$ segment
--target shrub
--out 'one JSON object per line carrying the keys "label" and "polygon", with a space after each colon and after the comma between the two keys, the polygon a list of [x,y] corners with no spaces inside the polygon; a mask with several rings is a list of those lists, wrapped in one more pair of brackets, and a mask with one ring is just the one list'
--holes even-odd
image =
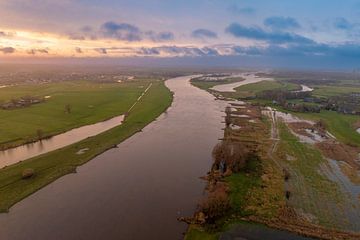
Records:
{"label": "shrub", "polygon": [[22,179],[28,179],[34,176],[35,172],[34,169],[30,168],[23,170],[22,175]]}

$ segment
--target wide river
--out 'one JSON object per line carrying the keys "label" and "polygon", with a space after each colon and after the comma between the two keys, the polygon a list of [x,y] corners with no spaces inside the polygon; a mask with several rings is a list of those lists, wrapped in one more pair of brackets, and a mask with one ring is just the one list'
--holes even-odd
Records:
{"label": "wide river", "polygon": [[215,101],[213,96],[190,85],[189,81],[190,77],[180,77],[166,81],[166,85],[175,93],[174,101],[171,107],[155,121],[144,128],[142,132],[138,133],[112,149],[98,156],[86,164],[78,168],[77,174],[66,175],[20,202],[10,209],[10,213],[0,214],[0,239],[13,240],[35,239],[40,240],[72,239],[76,240],[87,239],[167,239],[182,239],[182,234],[186,229],[186,224],[177,221],[177,216],[191,216],[197,203],[201,198],[205,183],[199,177],[205,175],[212,163],[211,150],[222,135],[222,119],[225,102]]}

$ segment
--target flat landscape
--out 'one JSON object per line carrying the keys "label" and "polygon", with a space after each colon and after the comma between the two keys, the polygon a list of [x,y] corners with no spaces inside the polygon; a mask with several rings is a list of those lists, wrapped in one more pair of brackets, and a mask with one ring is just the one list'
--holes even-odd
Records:
{"label": "flat landscape", "polygon": [[[69,146],[2,169],[0,171],[1,184],[0,189],[1,211],[7,211],[11,206],[25,197],[62,176],[76,171],[76,167],[83,164],[99,154],[114,146],[140,130],[159,115],[169,106],[172,98],[171,94],[162,81],[151,79],[147,79],[123,84],[88,84],[89,91],[76,91],[76,84],[66,83],[55,86],[55,90],[46,92],[46,94],[54,94],[53,103],[44,103],[42,108],[40,103],[38,108],[32,106],[26,109],[18,109],[17,122],[7,121],[7,125],[21,123],[26,126],[27,134],[36,133],[36,129],[43,127],[45,133],[56,134],[56,130],[52,128],[57,115],[61,119],[65,119],[72,124],[63,124],[57,131],[62,132],[78,126],[104,120],[115,115],[124,114],[133,105],[149,83],[153,83],[146,95],[140,101],[128,114],[123,124],[99,135],[87,139]],[[24,182],[21,175],[23,169],[31,169],[35,172],[36,177]],[[72,97],[77,104],[73,104],[74,108],[69,114],[64,112],[63,105]],[[99,111],[101,118],[90,118],[95,114],[90,114],[89,111]],[[17,136],[27,141],[26,135],[19,131]],[[24,121],[30,112],[33,119],[32,122]],[[89,116],[88,120],[77,120],[82,116]],[[76,154],[81,149],[88,150],[83,154]],[[59,99],[56,102],[56,94],[60,94]],[[94,107],[88,108],[89,104],[93,104]],[[87,98],[88,94],[92,95],[92,98]],[[45,123],[40,125],[41,119]],[[69,117],[73,112],[75,116]],[[4,132],[8,128],[2,128]],[[80,113],[75,114],[76,110]]]}
{"label": "flat landscape", "polygon": [[[359,105],[351,105],[357,101],[358,81],[349,81],[353,89],[346,91],[342,84],[347,84],[341,77],[332,81],[331,86],[306,79],[306,73],[302,73],[305,79],[300,80],[296,78],[276,79],[250,84],[235,88],[235,92],[218,92],[205,87],[196,79],[192,80],[193,85],[208,91],[219,99],[230,101],[226,110],[224,138],[219,151],[218,146],[214,148],[214,163],[211,171],[207,176],[209,196],[205,203],[201,203],[192,223],[186,239],[226,239],[231,236],[247,236],[245,221],[256,222],[280,229],[291,231],[306,236],[324,239],[357,239],[360,235],[352,233],[359,231],[359,192],[359,135],[357,128],[360,118],[357,113]],[[263,234],[275,240],[278,233],[257,226],[259,237]],[[340,106],[349,94],[352,102],[344,108]],[[306,82],[307,92],[299,91]],[[205,220],[203,224],[200,216],[205,213]],[[209,206],[215,208],[210,212]],[[333,89],[330,95],[328,88]],[[286,236],[291,239],[297,236]],[[327,104],[331,100],[331,107]],[[307,108],[308,103],[311,107]]]}
{"label": "flat landscape", "polygon": [[0,161],[0,240],[212,240],[360,240],[360,0],[244,1],[190,0],[112,0],[100,1],[0,0]]}

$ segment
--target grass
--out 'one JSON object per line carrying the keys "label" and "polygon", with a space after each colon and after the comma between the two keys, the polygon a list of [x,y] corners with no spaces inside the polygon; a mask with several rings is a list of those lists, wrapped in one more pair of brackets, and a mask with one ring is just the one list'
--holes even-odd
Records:
{"label": "grass", "polygon": [[[36,140],[38,137],[36,133],[38,129],[42,130],[44,137],[58,134],[65,131],[85,125],[96,123],[124,113],[138,97],[144,89],[139,86],[148,86],[149,80],[143,80],[119,83],[98,83],[85,81],[52,83],[37,85],[32,84],[28,85],[21,85],[0,89],[0,103],[8,101],[14,98],[18,98],[29,95],[40,97],[51,96],[46,102],[31,106],[32,107],[10,110],[0,110],[0,147],[6,148],[19,145]],[[71,107],[71,113],[65,113],[65,107],[68,103]]]}
{"label": "grass", "polygon": [[219,80],[211,81],[207,81],[195,79],[193,79],[190,81],[193,86],[194,84],[194,86],[204,90],[208,90],[213,87],[217,85],[226,84],[228,84],[242,81],[244,79],[240,77],[236,77],[238,78],[230,78]]}
{"label": "grass", "polygon": [[353,87],[347,86],[321,85],[315,85],[311,87],[315,88],[312,94],[312,95],[318,97],[328,97],[346,94],[351,93],[360,93],[360,87],[351,86]]}
{"label": "grass", "polygon": [[[123,124],[103,133],[66,147],[4,168],[0,170],[0,212],[8,211],[10,207],[19,201],[62,176],[76,171],[76,167],[81,165],[139,131],[152,121],[168,108],[172,101],[172,94],[165,86],[163,82],[155,82],[147,93],[134,108]],[[25,180],[21,179],[21,172],[27,168],[31,168],[35,170],[35,177]],[[76,152],[84,148],[90,148],[87,152],[82,155],[77,155]]]}
{"label": "grass", "polygon": [[[225,97],[239,99],[250,99],[255,98],[257,94],[261,93],[262,91],[271,90],[281,89],[286,90],[294,90],[298,89],[298,85],[292,83],[277,81],[262,81],[260,82],[248,84],[235,88],[236,92],[222,92],[222,95]],[[262,100],[260,99],[255,99],[252,101],[256,101],[257,102]]]}
{"label": "grass", "polygon": [[[286,165],[290,174],[289,182],[291,191],[291,196],[290,206],[291,206],[297,209],[302,209],[307,213],[313,214],[318,219],[320,224],[325,226],[332,227],[335,220],[339,218],[333,211],[329,211],[329,207],[343,202],[343,196],[338,187],[337,184],[328,179],[322,172],[322,166],[326,166],[326,161],[318,149],[308,144],[301,143],[289,130],[285,124],[281,123],[279,127],[281,139],[277,153],[282,161],[284,165]],[[286,161],[286,154],[292,156],[296,160]]]}
{"label": "grass", "polygon": [[190,226],[188,230],[184,239],[187,240],[217,240],[219,237],[219,233],[210,233],[198,228],[195,226]]}
{"label": "grass", "polygon": [[252,214],[245,209],[247,205],[247,198],[248,194],[252,189],[260,186],[261,182],[261,181],[260,177],[254,174],[247,174],[243,172],[235,174],[233,174],[227,178],[226,177],[226,181],[229,183],[230,189],[230,201],[233,212],[241,216],[246,216],[250,214]]}
{"label": "grass", "polygon": [[292,83],[277,81],[263,81],[259,82],[245,85],[235,88],[236,92],[233,97],[238,98],[243,98],[254,97],[259,93],[263,91],[270,90],[282,89],[285,90],[294,90],[298,89],[298,85]]}

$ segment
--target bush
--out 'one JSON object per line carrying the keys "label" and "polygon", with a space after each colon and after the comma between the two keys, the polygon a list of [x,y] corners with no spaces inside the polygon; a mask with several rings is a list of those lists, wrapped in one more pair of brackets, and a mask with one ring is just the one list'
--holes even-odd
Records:
{"label": "bush", "polygon": [[200,212],[204,213],[206,217],[206,222],[211,224],[214,223],[218,219],[222,217],[229,211],[230,207],[230,202],[228,197],[227,190],[228,190],[225,184],[217,184],[217,186],[214,191],[209,193],[208,198],[201,203],[199,207],[200,207]]}
{"label": "bush", "polygon": [[23,170],[22,175],[22,179],[28,179],[34,176],[35,172],[34,169],[30,168]]}

